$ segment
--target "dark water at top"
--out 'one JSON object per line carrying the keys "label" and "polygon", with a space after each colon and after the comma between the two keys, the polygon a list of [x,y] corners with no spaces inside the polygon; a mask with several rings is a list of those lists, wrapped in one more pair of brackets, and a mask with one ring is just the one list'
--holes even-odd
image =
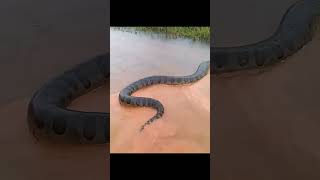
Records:
{"label": "dark water at top", "polygon": [[110,93],[115,93],[119,91],[130,83],[139,79],[142,78],[153,75],[189,75],[196,71],[197,67],[202,61],[206,61],[210,59],[210,50],[209,43],[199,42],[188,39],[178,38],[170,38],[154,33],[140,33],[122,31],[120,30],[111,28],[110,33],[110,67],[111,77],[110,82],[111,86]]}

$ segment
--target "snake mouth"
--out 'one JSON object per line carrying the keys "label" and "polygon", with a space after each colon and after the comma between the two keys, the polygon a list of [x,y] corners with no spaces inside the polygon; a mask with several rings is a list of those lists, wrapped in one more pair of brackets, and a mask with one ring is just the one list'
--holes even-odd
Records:
{"label": "snake mouth", "polygon": [[28,106],[28,111],[27,118],[30,131],[39,139],[44,139],[58,143],[85,144],[104,144],[110,142],[109,123],[110,113],[76,111],[67,109],[67,107],[71,101],[82,95],[107,83],[109,76],[110,76],[108,64],[109,54],[104,54],[95,57],[83,63],[76,65],[75,67],[48,81],[34,94]]}

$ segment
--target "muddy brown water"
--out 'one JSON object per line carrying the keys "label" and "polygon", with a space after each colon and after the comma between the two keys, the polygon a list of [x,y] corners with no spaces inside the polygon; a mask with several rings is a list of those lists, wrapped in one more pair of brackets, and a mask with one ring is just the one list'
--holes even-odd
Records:
{"label": "muddy brown water", "polygon": [[110,81],[111,86],[109,91],[112,93],[120,92],[119,91],[130,83],[145,77],[153,75],[188,75],[196,71],[199,64],[204,61],[208,61],[210,58],[210,48],[208,43],[203,43],[181,38],[175,39],[169,38],[153,33],[137,33],[120,31],[111,27],[110,36]]}
{"label": "muddy brown water", "polygon": [[244,180],[269,179],[290,179],[294,180],[303,179],[310,179],[315,180],[320,178],[320,145],[319,140],[320,114],[319,110],[320,88],[318,81],[320,75],[319,66],[319,59],[320,35],[318,31],[315,38],[302,49],[284,62],[261,71],[253,70],[240,72],[217,77],[213,77],[213,91],[214,107],[212,128],[213,151],[215,155],[211,160],[212,179],[227,180],[231,179]]}
{"label": "muddy brown water", "polygon": [[[91,146],[83,145],[56,145],[45,142],[39,142],[31,135],[27,126],[26,115],[27,106],[32,95],[45,81],[71,68],[75,65],[97,55],[108,51],[109,37],[106,28],[109,20],[105,18],[109,2],[104,0],[90,1],[56,1],[46,2],[37,0],[25,1],[18,0],[14,1],[5,0],[0,2],[1,9],[0,14],[1,27],[0,32],[0,79],[1,83],[0,98],[0,155],[1,159],[0,166],[1,171],[0,179],[33,179],[37,180],[44,179],[102,179],[108,179],[109,175],[108,147],[104,145]],[[108,107],[108,102],[109,87],[103,87],[76,100],[69,108],[90,111],[106,111]]]}

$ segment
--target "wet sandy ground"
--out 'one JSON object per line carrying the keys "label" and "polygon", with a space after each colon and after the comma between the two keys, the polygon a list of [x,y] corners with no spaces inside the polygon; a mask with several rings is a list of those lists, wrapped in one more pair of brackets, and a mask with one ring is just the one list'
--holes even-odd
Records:
{"label": "wet sandy ground", "polygon": [[[26,114],[27,105],[34,91],[40,87],[43,82],[71,68],[75,65],[97,55],[108,51],[109,38],[106,26],[109,20],[106,16],[108,1],[103,0],[89,1],[45,1],[36,0],[26,1],[18,0],[14,1],[6,0],[0,2],[0,19],[1,23],[0,36],[0,80],[1,84],[0,97],[0,119],[1,123],[0,132],[0,179],[26,180],[55,179],[97,179],[109,179],[108,149],[107,145],[97,146],[55,145],[44,142],[37,142],[31,135],[27,127]],[[101,101],[107,100],[108,91],[104,88],[75,101],[71,107],[75,109],[99,111],[107,107],[107,103]]]}
{"label": "wet sandy ground", "polygon": [[293,180],[297,179],[320,179],[320,145],[319,141],[320,131],[319,111],[320,87],[318,80],[320,76],[319,65],[319,60],[320,34],[318,33],[313,41],[307,45],[299,52],[286,60],[286,62],[276,65],[262,73],[258,73],[255,71],[247,71],[225,76],[215,77],[212,79],[214,84],[212,94],[215,105],[213,115],[212,131],[214,132],[212,137],[215,155],[212,164],[213,179],[221,180],[238,179],[236,180],[279,179],[289,179]]}
{"label": "wet sandy ground", "polygon": [[110,107],[111,119],[111,153],[161,153],[210,153],[210,76],[208,75],[194,84],[173,86],[167,85],[156,85],[142,89],[133,94],[134,96],[149,97],[157,99],[164,105],[165,111],[163,117],[146,127],[144,131],[140,133],[139,130],[144,123],[156,113],[154,109],[143,107],[121,106],[118,99],[118,93],[111,95]]}

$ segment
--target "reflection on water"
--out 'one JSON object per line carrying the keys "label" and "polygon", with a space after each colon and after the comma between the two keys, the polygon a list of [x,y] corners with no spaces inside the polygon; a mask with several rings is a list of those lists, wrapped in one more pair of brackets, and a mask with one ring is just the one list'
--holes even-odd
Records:
{"label": "reflection on water", "polygon": [[197,42],[192,40],[180,38],[170,38],[154,33],[129,32],[123,31],[113,28],[111,28],[110,33],[110,85],[111,83],[110,92],[111,94],[116,93],[130,83],[144,77],[154,75],[188,75],[194,72],[202,61],[206,61],[210,59],[210,50],[209,43]]}

